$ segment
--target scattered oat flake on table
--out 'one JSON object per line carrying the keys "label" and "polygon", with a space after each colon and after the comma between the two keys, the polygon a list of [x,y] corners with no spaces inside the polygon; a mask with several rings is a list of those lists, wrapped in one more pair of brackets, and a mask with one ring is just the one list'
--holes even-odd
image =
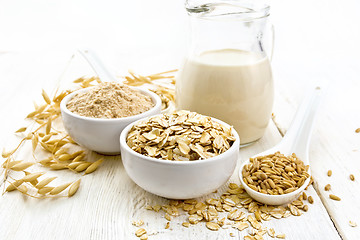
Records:
{"label": "scattered oat flake on table", "polygon": [[233,223],[233,227],[238,229],[239,231],[243,231],[245,229],[249,227],[249,224],[245,222],[238,222],[234,224]]}
{"label": "scattered oat flake on table", "polygon": [[[205,226],[211,230],[216,231],[221,228],[228,229],[230,226],[241,231],[248,228],[249,236],[243,239],[258,240],[263,239],[263,235],[267,233],[267,228],[261,225],[261,220],[266,221],[277,218],[278,219],[289,217],[292,210],[295,215],[301,215],[301,211],[306,212],[309,207],[303,203],[304,198],[303,194],[296,200],[291,203],[291,206],[272,206],[264,205],[254,200],[245,192],[243,187],[230,184],[225,192],[219,198],[211,198],[201,201],[195,199],[181,200],[169,200],[167,204],[153,206],[146,205],[145,208],[154,210],[156,206],[158,213],[160,210],[174,218],[182,214],[178,210],[183,210],[188,214],[187,222],[182,223],[182,227],[188,227],[192,224],[196,224],[201,221],[205,222]],[[270,231],[269,236],[275,235],[275,231]],[[311,196],[305,197],[308,201],[312,201]],[[147,235],[151,235],[149,232]]]}
{"label": "scattered oat flake on table", "polygon": [[355,181],[355,178],[353,174],[349,174],[351,175],[349,176],[351,181]]}
{"label": "scattered oat flake on table", "polygon": [[171,221],[171,218],[169,214],[167,213],[166,213],[164,218],[169,221]]}
{"label": "scattered oat flake on table", "polygon": [[135,219],[133,222],[132,220],[132,225],[137,226],[135,227],[139,227],[143,225],[144,224],[143,220],[138,220],[136,221]]}
{"label": "scattered oat flake on table", "polygon": [[303,200],[307,200],[307,196],[305,192],[302,193]]}
{"label": "scattered oat flake on table", "polygon": [[308,202],[311,204],[315,203],[314,202],[313,198],[311,197],[313,196],[309,196],[308,198]]}
{"label": "scattered oat flake on table", "polygon": [[146,234],[146,230],[143,228],[139,228],[135,233],[135,234],[137,237],[141,237],[142,235]]}
{"label": "scattered oat flake on table", "polygon": [[221,228],[220,227],[217,223],[213,222],[206,222],[206,227],[211,230],[213,231],[217,231]]}
{"label": "scattered oat flake on table", "polygon": [[188,228],[190,225],[190,223],[188,222],[183,222],[182,225],[183,226]]}
{"label": "scattered oat flake on table", "polygon": [[353,221],[349,221],[349,225],[352,227],[357,227],[357,223]]}
{"label": "scattered oat flake on table", "polygon": [[303,211],[307,212],[309,208],[308,209],[308,205],[304,205],[302,209]]}
{"label": "scattered oat flake on table", "polygon": [[360,133],[360,128],[358,128],[354,131],[357,133]]}
{"label": "scattered oat flake on table", "polygon": [[140,239],[141,240],[147,240],[148,238],[147,234],[145,234],[141,236]]}
{"label": "scattered oat flake on table", "polygon": [[253,236],[247,235],[248,236],[244,236],[244,240],[256,240]]}
{"label": "scattered oat flake on table", "polygon": [[341,199],[341,198],[335,195],[331,194],[329,195],[330,199],[337,201],[340,201]]}
{"label": "scattered oat flake on table", "polygon": [[261,234],[257,234],[254,236],[255,240],[264,240],[263,236]]}
{"label": "scattered oat flake on table", "polygon": [[301,211],[295,206],[291,204],[288,204],[288,208],[289,207],[291,213],[296,216],[300,216],[301,215]]}
{"label": "scattered oat flake on table", "polygon": [[158,211],[162,208],[161,207],[160,205],[156,205],[152,207],[155,212],[160,212]]}
{"label": "scattered oat flake on table", "polygon": [[327,175],[330,177],[332,174],[332,170],[328,170]]}
{"label": "scattered oat flake on table", "polygon": [[193,215],[189,215],[188,219],[191,224],[196,224],[200,222],[203,218],[204,217],[197,214],[191,214]]}

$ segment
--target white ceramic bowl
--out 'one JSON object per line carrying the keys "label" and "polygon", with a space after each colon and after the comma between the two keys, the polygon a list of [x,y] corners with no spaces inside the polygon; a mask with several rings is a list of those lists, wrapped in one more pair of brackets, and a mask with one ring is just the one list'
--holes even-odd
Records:
{"label": "white ceramic bowl", "polygon": [[[129,131],[136,122],[124,128],[120,136],[120,142],[122,161],[126,171],[130,178],[138,185],[147,191],[160,196],[172,199],[187,199],[199,197],[214,191],[227,182],[233,173],[235,169],[238,160],[240,140],[236,130],[232,131],[236,139],[232,146],[225,152],[215,157],[203,160],[189,161],[174,161],[158,159],[142,155],[134,151],[127,145],[126,140]],[[219,120],[212,118],[215,121],[229,127],[229,125]]]}
{"label": "white ceramic bowl", "polygon": [[155,105],[155,106],[147,111],[140,114],[128,117],[112,119],[105,119],[86,117],[78,115],[68,110],[66,106],[69,100],[79,93],[89,91],[91,89],[89,88],[78,90],[70,94],[63,99],[60,105],[64,126],[66,130],[73,139],[75,141],[79,144],[91,150],[108,155],[120,154],[119,138],[122,131],[126,126],[142,118],[158,114],[161,112],[161,101],[160,97],[151,91],[138,88],[135,88],[145,95],[150,96]]}

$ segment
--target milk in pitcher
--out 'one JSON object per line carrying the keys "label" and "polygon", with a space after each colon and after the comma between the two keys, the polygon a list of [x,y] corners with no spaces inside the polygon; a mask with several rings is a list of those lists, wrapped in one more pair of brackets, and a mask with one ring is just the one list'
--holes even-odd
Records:
{"label": "milk in pitcher", "polygon": [[272,73],[270,63],[267,57],[260,53],[246,51],[235,49],[221,49],[217,50],[207,51],[185,60],[184,64],[179,73],[176,83],[176,101],[177,109],[183,109],[193,111],[217,118],[233,126],[240,136],[240,141],[242,145],[250,143],[262,137],[270,119],[274,97]]}

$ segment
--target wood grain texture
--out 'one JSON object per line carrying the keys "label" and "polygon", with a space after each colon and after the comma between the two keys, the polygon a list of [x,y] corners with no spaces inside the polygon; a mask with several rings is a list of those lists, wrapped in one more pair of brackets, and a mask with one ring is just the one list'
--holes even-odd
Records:
{"label": "wood grain texture", "polygon": [[[105,157],[105,161],[95,173],[82,177],[82,183],[77,194],[71,198],[49,199],[40,200],[23,197],[17,192],[7,193],[0,199],[0,210],[6,218],[1,218],[0,230],[7,239],[51,239],[137,239],[134,235],[136,228],[130,224],[132,220],[144,219],[147,231],[157,233],[151,236],[152,239],[195,239],[199,238],[214,239],[228,239],[230,231],[235,233],[238,239],[247,234],[246,230],[240,233],[231,229],[222,229],[218,232],[209,231],[203,223],[186,229],[180,224],[186,220],[186,214],[172,220],[170,230],[164,229],[166,222],[164,218],[164,213],[156,213],[143,209],[148,204],[165,204],[167,200],[144,191],[133,183],[126,174],[119,156],[114,157]],[[277,232],[284,233],[291,239],[305,239],[321,233],[326,235],[330,239],[340,239],[327,213],[313,189],[309,189],[310,194],[314,196],[315,204],[310,206],[310,211],[300,217],[290,217],[286,219],[268,221],[267,226],[274,227]],[[280,141],[281,137],[276,127],[271,123],[264,138],[252,146],[241,150],[241,160],[264,150]],[[51,171],[46,175],[59,177],[53,184],[60,184],[78,179],[81,175],[64,171],[58,172]],[[29,158],[30,146],[24,146],[18,157]],[[69,81],[81,67],[72,67],[66,74]],[[8,84],[7,88],[13,88],[21,97],[21,92],[27,91],[26,87],[20,87]],[[28,106],[22,105],[18,112],[22,116],[26,115]],[[95,153],[89,153],[89,160],[96,160],[101,156]],[[17,129],[18,121],[9,124],[10,129]],[[238,183],[237,170],[230,181]],[[219,191],[218,195],[226,189],[224,185]],[[70,83],[65,81],[61,84],[66,86]],[[9,146],[17,140],[13,139]],[[76,60],[71,64],[76,65]],[[18,97],[19,101],[24,98]],[[300,221],[301,225],[295,224]]]}
{"label": "wood grain texture", "polygon": [[[144,191],[130,180],[123,167],[119,156],[106,156],[104,162],[95,173],[85,176],[64,171],[48,171],[47,176],[60,176],[54,181],[55,185],[75,180],[82,177],[82,183],[77,194],[70,198],[50,199],[41,200],[24,197],[17,192],[7,193],[0,198],[0,211],[5,217],[0,220],[0,231],[6,239],[127,239],[137,239],[134,234],[136,228],[131,225],[132,220],[142,219],[149,234],[157,233],[149,237],[156,239],[228,239],[232,231],[239,239],[248,234],[246,230],[239,232],[231,228],[213,232],[207,229],[203,223],[185,228],[180,224],[187,219],[185,214],[173,219],[168,230],[164,229],[166,222],[163,212],[157,213],[143,209],[145,205],[166,204],[167,200]],[[289,239],[309,239],[314,236],[321,235],[325,236],[329,239],[340,239],[326,210],[314,191],[311,187],[307,193],[314,197],[315,204],[309,206],[311,210],[300,217],[292,216],[286,219],[277,220],[273,219],[263,225],[275,228],[277,233],[285,233]],[[241,150],[241,155],[239,162],[274,145],[282,139],[275,125],[271,122],[264,137],[257,143]],[[23,147],[17,156],[23,159],[29,158],[30,143]],[[65,74],[71,79],[81,67],[73,67]],[[27,88],[10,85],[6,88],[13,88],[19,93],[26,92]],[[90,152],[88,156],[90,161],[98,159],[103,156]],[[23,105],[19,111],[22,116],[26,115],[27,106]],[[230,181],[239,183],[236,170]],[[219,196],[221,192],[225,191],[226,186],[222,186],[214,196]],[[12,129],[17,129],[17,122],[9,123]],[[15,137],[8,145],[13,145],[16,141]],[[70,83],[65,81],[61,84],[67,86]],[[210,196],[203,196],[202,201]],[[46,170],[40,167],[33,167],[42,170]]]}
{"label": "wood grain texture", "polygon": [[[10,224],[0,224],[0,230],[7,239],[69,239],[137,239],[134,235],[136,228],[131,225],[132,220],[144,220],[145,224],[143,227],[150,233],[157,233],[151,236],[152,239],[228,239],[230,232],[234,232],[239,239],[248,234],[246,230],[239,232],[231,228],[213,232],[207,229],[203,223],[185,228],[180,224],[186,220],[186,213],[173,219],[170,224],[170,229],[164,229],[166,222],[163,212],[156,213],[145,209],[145,205],[166,204],[168,200],[154,195],[143,190],[131,181],[124,170],[119,156],[105,156],[105,161],[95,173],[83,177],[81,186],[77,194],[71,198],[49,199],[40,200],[23,197],[17,192],[7,193],[1,198],[0,210]],[[276,220],[275,219],[263,224],[268,227],[273,227],[277,233],[285,233],[289,239],[308,239],[318,234],[324,234],[329,239],[340,239],[326,211],[314,190],[310,187],[308,194],[314,196],[315,204],[309,206],[309,211],[298,218],[293,216],[286,219]],[[254,145],[241,150],[241,159],[245,159],[252,155],[269,147],[281,139],[275,126],[271,123],[264,138]],[[58,182],[75,180],[80,175],[64,171],[49,171],[49,175],[55,174],[60,178]],[[205,200],[211,196],[218,197],[227,187],[223,186],[217,193],[202,197],[198,200]],[[88,157],[93,160],[103,156],[90,152]],[[237,170],[229,181],[238,183]],[[21,149],[27,153],[31,150],[25,146]]]}
{"label": "wood grain texture", "polygon": [[[313,196],[315,203],[309,206],[309,211],[298,217],[292,216],[288,218],[279,220],[273,219],[267,222],[263,222],[264,226],[274,228],[278,234],[285,233],[288,239],[312,239],[318,236],[325,236],[329,239],[341,239],[338,234],[327,212],[313,188],[312,187],[307,190],[307,194]],[[188,228],[184,228],[181,223],[187,220],[186,215],[175,218],[170,222],[170,229],[164,229],[167,221],[164,217],[164,212],[156,213],[143,209],[139,209],[133,217],[135,221],[141,219],[145,221],[145,228],[150,232],[154,231],[159,233],[151,237],[154,239],[168,239],[171,235],[171,239],[240,239],[249,234],[247,230],[240,232],[232,228],[225,229],[221,229],[217,232],[210,231],[206,228],[204,222],[197,225],[192,225]],[[273,123],[270,124],[264,137],[255,144],[246,148],[241,149],[239,163],[247,158],[272,146],[281,140],[281,137]],[[154,195],[144,192],[144,196],[146,203],[151,205],[158,204],[166,204],[162,198],[155,197]],[[226,190],[226,186],[222,186],[217,193],[202,197],[198,200],[204,200],[210,197],[218,197]],[[237,169],[229,181],[239,184]],[[235,238],[230,238],[230,232],[235,233]],[[271,239],[268,235],[263,239]]]}
{"label": "wood grain texture", "polygon": [[[315,188],[325,206],[328,210],[338,230],[344,239],[356,239],[360,232],[358,228],[349,226],[349,221],[360,222],[359,215],[360,209],[358,203],[360,199],[359,177],[360,167],[358,159],[360,158],[360,135],[354,132],[360,125],[360,118],[359,109],[356,105],[360,102],[360,98],[358,92],[360,88],[358,80],[353,77],[359,71],[355,70],[355,66],[343,67],[341,71],[337,70],[332,71],[335,75],[329,78],[330,84],[324,87],[325,93],[323,99],[322,106],[319,113],[311,142],[310,155],[310,161],[315,182]],[[277,111],[276,121],[286,128],[290,123],[287,116],[281,111]],[[285,102],[285,98],[292,98],[279,93],[280,102],[287,104],[286,108],[291,109],[289,102]],[[342,198],[340,202],[334,201],[329,198],[329,194],[334,194]],[[331,191],[325,191],[323,187],[327,184],[331,184]],[[343,74],[344,68],[347,73],[347,77],[338,80]],[[330,177],[327,176],[327,171],[331,169],[334,174]],[[351,181],[349,177],[350,173],[355,175],[355,181]],[[287,115],[293,115],[294,111],[288,111]]]}
{"label": "wood grain texture", "polygon": [[[360,29],[353,30],[342,25],[346,22],[352,25],[360,21],[360,16],[352,13],[360,7],[357,1],[348,1],[348,5],[339,6],[333,2],[326,2],[321,0],[316,2],[308,12],[307,4],[299,6],[297,12],[292,14],[292,24],[281,24],[279,19],[274,18],[277,29],[277,40],[273,65],[277,92],[274,110],[276,123],[283,132],[288,128],[299,104],[309,88],[316,86],[323,88],[324,94],[322,103],[312,137],[310,149],[310,160],[315,181],[315,188],[343,239],[359,239],[360,235],[359,227],[352,227],[348,224],[350,219],[359,225],[359,210],[360,192],[359,181],[360,135],[354,132],[360,125],[360,97],[359,93],[360,87],[358,78],[360,71],[358,58],[360,50],[356,43],[360,41]],[[290,49],[289,44],[293,44],[294,54],[289,54],[283,51],[286,46]],[[329,199],[329,194],[334,194],[342,198],[340,202]],[[333,18],[330,13],[336,13],[343,16],[340,21]],[[301,18],[305,10],[307,16],[301,23],[295,19]],[[326,184],[331,184],[332,190],[328,192],[323,189]],[[354,174],[356,179],[353,183],[349,178],[349,174]],[[328,177],[326,173],[330,168],[333,172],[332,177]],[[284,6],[275,4],[275,8],[288,7],[289,1]]]}

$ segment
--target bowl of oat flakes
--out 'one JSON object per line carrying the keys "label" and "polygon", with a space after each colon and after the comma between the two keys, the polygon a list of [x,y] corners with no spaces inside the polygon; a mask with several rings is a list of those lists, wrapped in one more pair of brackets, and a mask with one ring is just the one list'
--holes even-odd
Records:
{"label": "bowl of oat flakes", "polygon": [[162,114],[145,118],[131,124],[124,129],[120,137],[120,145],[123,165],[130,178],[138,185],[147,191],[160,196],[173,199],[186,199],[199,197],[214,191],[226,183],[233,173],[238,160],[240,140],[236,131],[230,126],[222,121],[193,112],[185,111],[179,111],[172,113]]}
{"label": "bowl of oat flakes", "polygon": [[71,137],[80,145],[97,152],[108,155],[120,154],[119,137],[122,131],[127,125],[136,121],[142,118],[158,114],[161,112],[161,101],[160,97],[151,91],[132,87],[128,87],[122,84],[114,82],[104,82],[94,87],[82,89],[75,91],[64,98],[60,105],[64,127]]}

